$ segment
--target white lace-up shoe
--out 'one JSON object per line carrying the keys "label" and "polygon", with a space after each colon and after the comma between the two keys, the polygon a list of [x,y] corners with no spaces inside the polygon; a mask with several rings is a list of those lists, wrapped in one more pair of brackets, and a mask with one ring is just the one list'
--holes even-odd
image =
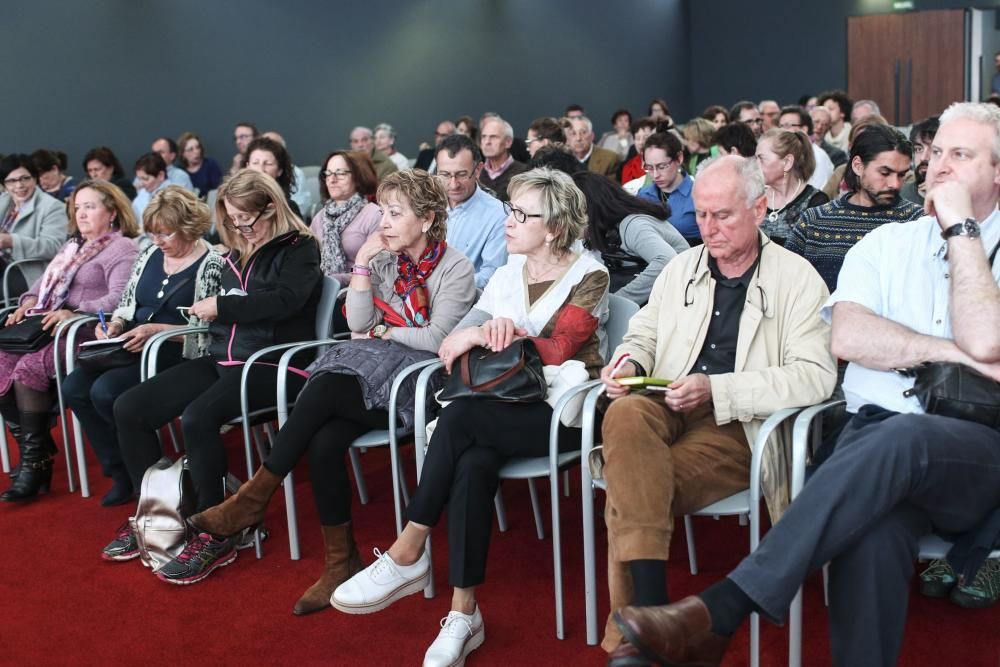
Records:
{"label": "white lace-up shoe", "polygon": [[387,553],[382,553],[376,548],[374,552],[376,559],[373,563],[337,587],[331,597],[331,605],[342,612],[350,614],[367,614],[382,610],[403,597],[421,591],[427,584],[429,577],[429,560],[425,552],[413,565],[397,565]]}
{"label": "white lace-up shoe", "polygon": [[462,667],[468,655],[483,644],[485,637],[484,623],[478,605],[473,614],[469,615],[456,611],[451,611],[448,616],[440,621],[441,629],[438,636],[425,653],[423,667]]}

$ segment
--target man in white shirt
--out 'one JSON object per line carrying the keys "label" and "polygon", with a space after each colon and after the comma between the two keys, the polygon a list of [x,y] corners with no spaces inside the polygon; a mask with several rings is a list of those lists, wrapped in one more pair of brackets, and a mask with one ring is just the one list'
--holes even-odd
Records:
{"label": "man in white shirt", "polygon": [[[861,240],[847,255],[837,288],[820,314],[833,325],[832,351],[850,362],[843,386],[850,418],[835,443],[825,444],[814,458],[823,459],[799,496],[751,554],[728,577],[700,594],[665,607],[623,608],[615,618],[629,642],[614,652],[610,664],[626,664],[629,656],[675,665],[719,664],[731,636],[753,611],[780,622],[805,577],[830,562],[830,640],[834,666],[896,665],[902,644],[909,591],[920,537],[933,530],[949,534],[970,534],[990,545],[997,539],[997,521],[1000,516],[1000,430],[972,421],[926,413],[917,398],[905,393],[914,381],[893,371],[927,362],[956,362],[1000,381],[1000,267],[989,258],[1000,244],[1000,150],[1000,109],[990,104],[955,103],[942,115],[928,170],[927,216],[911,223],[884,225]],[[940,583],[960,590],[973,584],[979,565],[973,557],[954,564],[963,575]]]}

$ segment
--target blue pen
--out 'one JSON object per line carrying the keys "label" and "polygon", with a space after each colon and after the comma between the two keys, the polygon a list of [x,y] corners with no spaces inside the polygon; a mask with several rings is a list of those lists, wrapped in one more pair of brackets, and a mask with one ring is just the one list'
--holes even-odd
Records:
{"label": "blue pen", "polygon": [[106,336],[108,333],[108,327],[103,309],[98,311],[98,318],[103,331]]}

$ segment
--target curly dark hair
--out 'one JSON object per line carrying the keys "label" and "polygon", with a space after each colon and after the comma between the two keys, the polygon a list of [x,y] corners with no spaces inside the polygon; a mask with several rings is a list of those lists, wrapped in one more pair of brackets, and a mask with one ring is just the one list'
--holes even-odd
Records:
{"label": "curly dark hair", "polygon": [[295,190],[293,164],[288,151],[278,142],[266,137],[257,137],[249,144],[241,162],[241,167],[246,168],[253,152],[259,150],[270,152],[276,159],[280,172],[275,179],[281,188],[287,200],[290,200],[292,194]]}

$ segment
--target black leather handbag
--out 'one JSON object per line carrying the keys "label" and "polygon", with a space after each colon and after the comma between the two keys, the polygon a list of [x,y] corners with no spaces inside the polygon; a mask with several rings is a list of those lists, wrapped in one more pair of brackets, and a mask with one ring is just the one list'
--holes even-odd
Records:
{"label": "black leather handbag", "polygon": [[100,343],[81,346],[77,356],[77,364],[82,368],[92,373],[98,373],[115,368],[131,365],[139,362],[140,358],[139,354],[124,349],[124,341],[113,341],[115,342]]}
{"label": "black leather handbag", "polygon": [[907,397],[915,396],[927,413],[961,419],[982,424],[1000,430],[1000,384],[967,366],[952,362],[927,362],[918,366],[897,371],[916,380],[914,386],[903,393]]}
{"label": "black leather handbag", "polygon": [[37,351],[53,340],[51,333],[42,329],[42,315],[26,317],[17,323],[0,329],[0,351],[23,354]]}
{"label": "black leather handbag", "polygon": [[453,366],[452,372],[438,398],[442,401],[451,401],[461,398],[484,399],[520,403],[544,401],[548,389],[544,375],[542,361],[533,341],[529,339],[519,339],[501,352],[492,352],[482,347],[474,347],[459,358]]}

